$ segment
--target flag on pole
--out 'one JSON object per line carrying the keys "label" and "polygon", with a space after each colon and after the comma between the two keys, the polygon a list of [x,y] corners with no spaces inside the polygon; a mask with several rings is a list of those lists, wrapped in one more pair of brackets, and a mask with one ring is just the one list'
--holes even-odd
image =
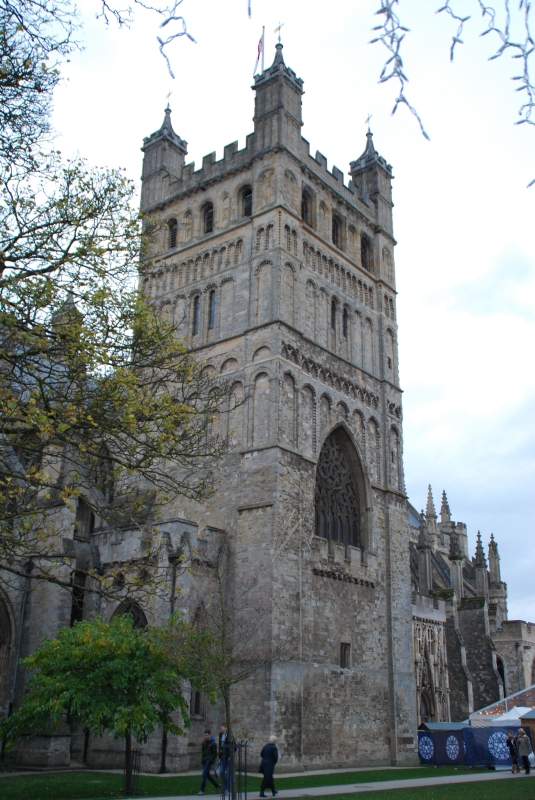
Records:
{"label": "flag on pole", "polygon": [[254,69],[253,76],[257,74],[257,70],[261,57],[263,63],[264,43],[264,28],[262,35],[258,43],[257,57]]}

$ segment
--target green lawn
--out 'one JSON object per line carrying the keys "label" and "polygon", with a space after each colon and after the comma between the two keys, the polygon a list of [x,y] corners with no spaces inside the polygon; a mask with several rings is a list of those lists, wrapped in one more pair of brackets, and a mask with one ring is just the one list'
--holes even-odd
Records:
{"label": "green lawn", "polygon": [[[121,797],[122,775],[87,771],[78,772],[50,773],[9,777],[0,777],[0,797],[4,800],[101,800]],[[394,780],[454,774],[459,774],[464,768],[445,767],[441,768],[421,767],[412,769],[394,770],[378,770],[367,772],[348,772],[315,776],[304,774],[294,778],[276,777],[276,785],[279,790],[319,786],[346,785],[352,783],[366,783],[384,780]],[[162,778],[155,776],[141,776],[139,797],[163,797],[173,795],[197,794],[200,784],[200,777],[183,776]],[[411,800],[415,798],[450,798],[445,794],[431,794],[432,789],[422,789],[428,794],[418,794],[416,790],[403,790],[399,792],[400,800]],[[256,796],[260,785],[260,777],[249,776],[248,789],[252,796]],[[476,800],[482,800],[487,795],[481,794],[451,794],[452,798],[470,797]],[[359,800],[370,797],[376,799],[387,795],[383,792],[358,794]],[[388,793],[388,797],[398,795],[397,791]],[[501,794],[502,800],[509,800],[508,795]],[[211,792],[211,787],[207,786],[207,797]],[[535,780],[530,785],[532,789],[532,800]],[[488,794],[489,799],[499,796]]]}
{"label": "green lawn", "polygon": [[[325,800],[533,800],[535,796],[535,778],[526,779],[519,776],[511,775],[511,781],[482,782],[436,787],[429,787],[360,793],[356,794],[330,795]],[[284,800],[283,794],[280,800]]]}

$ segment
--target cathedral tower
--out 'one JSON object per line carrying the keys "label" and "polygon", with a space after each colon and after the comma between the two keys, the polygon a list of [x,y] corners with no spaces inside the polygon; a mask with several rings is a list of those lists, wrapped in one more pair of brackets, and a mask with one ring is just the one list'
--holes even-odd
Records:
{"label": "cathedral tower", "polygon": [[[232,384],[234,397],[242,403],[220,417],[221,433],[232,437],[232,450],[221,462],[215,501],[202,505],[177,497],[166,525],[172,540],[186,528],[205,541],[214,530],[226,530],[238,555],[236,581],[257,574],[259,595],[273,600],[268,636],[295,643],[295,659],[272,665],[236,693],[236,733],[254,734],[256,742],[276,732],[287,766],[412,763],[415,757],[415,714],[407,510],[402,463],[401,393],[398,377],[396,303],[390,166],[376,151],[369,131],[363,154],[350,165],[352,178],[346,186],[343,173],[318,152],[313,156],[301,135],[303,82],[285,63],[280,42],[272,65],[255,78],[254,130],[240,151],[236,142],[226,146],[221,160],[205,155],[200,170],[184,162],[186,144],[172,129],[168,111],[162,129],[144,142],[142,210],[165,221],[153,275],[145,278],[144,289],[211,371]],[[192,727],[191,740],[198,739],[212,712],[208,709]]]}

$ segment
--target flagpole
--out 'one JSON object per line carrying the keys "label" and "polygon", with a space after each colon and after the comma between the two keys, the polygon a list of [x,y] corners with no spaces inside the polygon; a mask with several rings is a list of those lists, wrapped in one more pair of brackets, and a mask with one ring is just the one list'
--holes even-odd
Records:
{"label": "flagpole", "polygon": [[264,59],[265,39],[265,26],[263,26],[262,31],[263,29],[262,38],[262,74],[264,71]]}

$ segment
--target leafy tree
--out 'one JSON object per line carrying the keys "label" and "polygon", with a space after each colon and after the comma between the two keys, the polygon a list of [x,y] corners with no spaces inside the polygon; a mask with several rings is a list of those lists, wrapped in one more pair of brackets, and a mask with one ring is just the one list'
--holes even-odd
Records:
{"label": "leafy tree", "polygon": [[133,207],[134,186],[120,170],[88,169],[82,160],[66,161],[48,144],[50,101],[59,77],[58,61],[75,47],[76,18],[68,2],[23,0],[17,4],[4,0],[0,6],[0,109],[0,361],[0,580],[19,580],[31,563],[33,580],[42,578],[70,589],[73,581],[69,551],[65,549],[62,509],[68,506],[74,511],[82,499],[98,524],[143,530],[143,547],[115,573],[101,574],[96,567],[87,571],[86,589],[112,597],[133,593],[141,600],[147,586],[160,580],[158,554],[161,542],[153,530],[159,507],[176,493],[200,500],[213,490],[212,466],[226,448],[226,441],[211,433],[211,420],[226,404],[229,386],[217,384],[176,335],[173,323],[159,316],[149,299],[136,288],[141,276],[151,268],[148,250],[157,250],[158,221],[143,222]]}
{"label": "leafy tree", "polygon": [[28,691],[19,709],[0,723],[0,734],[7,738],[7,746],[11,748],[20,735],[36,736],[44,730],[55,730],[66,716],[72,730],[79,725],[92,730],[97,736],[108,732],[116,739],[124,739],[126,752],[126,793],[132,793],[132,741],[146,742],[148,735],[158,727],[181,736],[184,729],[173,721],[173,712],[180,711],[184,728],[189,726],[187,704],[183,694],[183,680],[189,680],[204,690],[202,677],[208,645],[207,632],[196,630],[182,619],[174,615],[166,629],[149,628],[142,630],[133,627],[132,616],[128,615],[113,618],[108,625],[99,617],[59,630],[57,639],[46,639],[36,651],[21,663],[33,673],[27,684]]}

